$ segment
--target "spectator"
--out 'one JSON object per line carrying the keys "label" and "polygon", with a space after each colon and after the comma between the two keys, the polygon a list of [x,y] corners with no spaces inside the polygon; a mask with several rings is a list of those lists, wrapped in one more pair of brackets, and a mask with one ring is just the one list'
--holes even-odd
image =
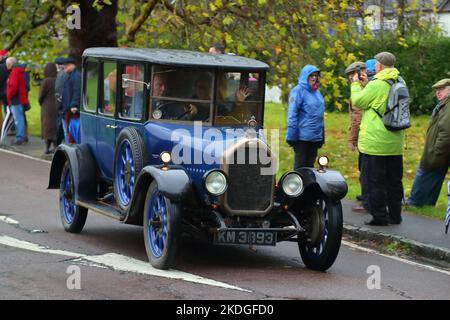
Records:
{"label": "spectator", "polygon": [[3,118],[2,113],[3,115],[3,108],[7,106],[8,105],[6,95],[6,85],[9,74],[9,71],[6,66],[6,60],[8,55],[8,51],[4,50],[0,50],[0,129],[2,126]]}
{"label": "spectator", "polygon": [[410,197],[407,201],[407,204],[412,206],[435,205],[439,196],[442,185],[450,166],[450,79],[442,79],[433,85],[438,102],[432,113],[427,132],[425,144],[419,167],[417,169]]}
{"label": "spectator", "polygon": [[351,89],[351,99],[354,106],[364,110],[358,140],[358,150],[363,153],[362,162],[363,170],[367,179],[367,203],[373,219],[364,223],[371,225],[384,226],[390,224],[400,224],[402,220],[401,215],[401,206],[403,195],[402,177],[403,173],[403,154],[404,132],[387,130],[380,116],[385,112],[390,89],[390,85],[386,80],[398,81],[399,71],[394,67],[395,57],[391,52],[381,52],[375,56],[376,62],[376,74],[373,80],[364,88],[357,74],[353,75]]}
{"label": "spectator", "polygon": [[[358,137],[362,115],[362,110],[353,106],[351,99],[349,102],[350,123],[349,134],[349,141],[348,146],[351,152],[357,151],[357,145]],[[355,74],[359,74],[359,77],[361,81],[361,84],[365,87],[368,81],[368,77],[366,71],[366,64],[358,61],[351,64],[347,67],[345,71],[347,77],[350,82]],[[352,210],[358,212],[367,212],[367,206],[364,202],[365,187],[364,182],[364,174],[362,165],[362,155],[359,151],[358,164],[358,168],[360,172],[360,176],[359,179],[361,187],[361,195],[357,196],[357,200],[363,203],[353,207]]]}
{"label": "spectator", "polygon": [[81,137],[72,135],[69,129],[71,120],[75,119],[77,121],[79,118],[80,98],[81,82],[81,73],[77,68],[75,64],[76,60],[72,58],[66,58],[62,60],[64,67],[64,72],[68,74],[67,78],[63,85],[62,96],[62,110],[64,114],[66,127],[67,128],[68,142],[71,143],[79,143]]}
{"label": "spectator", "polygon": [[366,68],[366,72],[369,81],[373,80],[374,75],[375,77],[376,72],[375,68],[376,62],[376,60],[374,59],[370,59],[365,62]]}
{"label": "spectator", "polygon": [[318,89],[320,85],[320,71],[317,67],[310,65],[306,65],[302,70],[298,79],[298,85],[293,88],[290,93],[288,111],[288,125],[286,139],[287,143],[294,148],[295,154],[294,170],[298,170],[302,167],[313,167],[317,154],[318,149],[323,145],[325,140],[324,125],[324,113],[325,107],[323,97]]}
{"label": "spectator", "polygon": [[[56,107],[58,111],[58,116],[56,121],[57,135],[57,139],[56,144],[59,145],[64,139],[65,131],[64,133],[65,119],[64,114],[62,108],[62,97],[64,82],[68,79],[68,74],[64,70],[64,62],[65,58],[61,57],[57,57],[55,61],[57,72],[55,83],[55,89]],[[67,140],[68,143],[68,137]],[[64,122],[64,127],[63,125]]]}
{"label": "spectator", "polygon": [[42,81],[39,94],[39,102],[41,106],[41,136],[44,141],[46,146],[45,150],[45,154],[50,154],[51,152],[50,147],[52,143],[56,148],[57,132],[57,124],[58,112],[56,104],[55,89],[55,83],[57,71],[55,63],[47,63],[45,67],[44,74],[45,79]]}
{"label": "spectator", "polygon": [[8,78],[6,91],[7,95],[7,101],[13,115],[16,133],[16,139],[12,143],[12,145],[21,145],[26,141],[25,130],[24,105],[28,104],[27,92],[25,82],[25,68],[17,66],[17,58],[11,57],[6,60],[6,65],[10,73]]}
{"label": "spectator", "polygon": [[209,53],[214,54],[225,54],[225,48],[222,44],[218,43],[215,43],[214,45],[209,48]]}

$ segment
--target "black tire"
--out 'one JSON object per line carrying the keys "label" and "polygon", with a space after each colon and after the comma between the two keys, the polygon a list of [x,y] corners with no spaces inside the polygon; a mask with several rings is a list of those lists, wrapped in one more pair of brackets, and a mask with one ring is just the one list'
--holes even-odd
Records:
{"label": "black tire", "polygon": [[333,201],[330,199],[320,199],[315,206],[320,206],[322,212],[323,212],[325,220],[325,230],[324,234],[321,238],[321,242],[318,246],[312,247],[307,245],[304,240],[299,240],[298,244],[301,257],[307,268],[320,271],[325,271],[331,267],[336,259],[339,252],[342,237],[343,219],[341,201]]}
{"label": "black tire", "polygon": [[[154,268],[161,269],[168,269],[172,267],[175,261],[180,243],[181,231],[181,209],[179,204],[175,204],[171,200],[159,193],[156,182],[153,180],[147,192],[145,203],[143,219],[144,237],[144,241],[147,255],[150,263]],[[158,198],[166,209],[166,218],[156,219],[153,208]],[[150,221],[161,221],[161,225],[159,228],[155,226],[151,226]],[[164,239],[159,246],[159,240]],[[166,236],[163,237],[164,232]]]}
{"label": "black tire", "polygon": [[87,217],[88,209],[74,204],[74,195],[75,189],[72,170],[69,161],[66,161],[62,171],[60,185],[60,217],[65,231],[72,233],[80,233],[84,227]]}
{"label": "black tire", "polygon": [[[144,141],[138,131],[135,128],[129,127],[121,131],[119,135],[115,150],[114,161],[114,169],[113,186],[116,202],[121,212],[125,214],[131,205],[136,181],[139,174],[145,165],[146,163],[146,154]],[[123,148],[127,149],[130,154],[130,159],[122,160],[123,152],[128,153]],[[129,167],[128,173],[125,167]]]}

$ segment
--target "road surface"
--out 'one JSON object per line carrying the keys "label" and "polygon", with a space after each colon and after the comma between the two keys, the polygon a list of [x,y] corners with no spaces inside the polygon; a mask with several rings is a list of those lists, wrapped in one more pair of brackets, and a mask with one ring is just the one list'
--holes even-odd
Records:
{"label": "road surface", "polygon": [[84,231],[79,234],[69,234],[63,230],[59,216],[58,190],[46,190],[50,164],[1,151],[0,153],[0,299],[184,299],[193,300],[216,299],[388,299],[450,299],[450,272],[381,255],[371,251],[365,251],[345,241],[334,265],[325,273],[308,270],[303,266],[296,243],[280,243],[275,247],[259,247],[256,252],[244,246],[217,246],[187,239],[183,242],[175,270],[165,271],[155,270],[148,264],[144,246],[142,227],[125,225],[94,213],[89,214]]}

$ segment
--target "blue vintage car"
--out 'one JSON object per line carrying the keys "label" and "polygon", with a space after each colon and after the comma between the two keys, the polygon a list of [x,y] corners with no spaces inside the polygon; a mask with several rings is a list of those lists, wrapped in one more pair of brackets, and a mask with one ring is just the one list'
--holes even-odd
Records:
{"label": "blue vintage car", "polygon": [[82,232],[89,210],[108,216],[127,224],[142,225],[147,255],[152,266],[164,270],[174,265],[182,234],[186,232],[219,244],[254,245],[274,245],[281,241],[292,241],[298,243],[300,254],[306,266],[316,270],[326,270],[334,263],[340,247],[342,231],[342,209],[340,201],[347,193],[347,185],[341,174],[327,168],[327,157],[319,158],[319,168],[303,168],[297,172],[287,172],[276,182],[275,157],[268,145],[263,131],[265,78],[268,67],[265,63],[244,57],[177,50],[114,48],[89,48],[83,54],[82,71],[81,143],[76,145],[60,145],[53,156],[48,188],[60,189],[60,216],[65,230],[74,233]]}

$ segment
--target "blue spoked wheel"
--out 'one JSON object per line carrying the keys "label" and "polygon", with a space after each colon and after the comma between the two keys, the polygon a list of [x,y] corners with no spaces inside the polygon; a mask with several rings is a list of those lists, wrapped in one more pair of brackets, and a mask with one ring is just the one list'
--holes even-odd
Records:
{"label": "blue spoked wheel", "polygon": [[337,257],[340,247],[342,235],[343,222],[342,213],[342,207],[340,201],[333,201],[329,199],[319,199],[315,204],[303,211],[302,225],[307,230],[307,234],[306,238],[299,239],[298,243],[300,254],[305,265],[309,268],[315,270],[324,271],[331,267]]}
{"label": "blue spoked wheel", "polygon": [[152,182],[148,190],[145,203],[143,224],[144,228],[144,239],[147,255],[152,266],[159,269],[168,269],[173,265],[179,245],[181,220],[180,217],[180,209],[179,205],[173,203],[158,190],[156,182]]}
{"label": "blue spoked wheel", "polygon": [[122,143],[119,149],[120,158],[118,160],[116,164],[116,180],[117,178],[119,200],[122,205],[127,206],[131,200],[132,193],[134,189],[135,181],[135,165],[134,160],[132,155],[131,146],[129,142],[126,140],[122,142]]}
{"label": "blue spoked wheel", "polygon": [[117,204],[122,212],[126,213],[131,204],[137,178],[143,167],[145,162],[145,147],[142,138],[135,128],[126,128],[120,133],[115,151],[114,168],[114,192]]}
{"label": "blue spoked wheel", "polygon": [[67,161],[64,167],[63,167],[60,184],[60,215],[64,229],[68,232],[75,233],[81,232],[85,224],[87,216],[87,209],[79,206],[75,204],[74,193],[75,188],[73,178],[71,167],[69,162]]}

